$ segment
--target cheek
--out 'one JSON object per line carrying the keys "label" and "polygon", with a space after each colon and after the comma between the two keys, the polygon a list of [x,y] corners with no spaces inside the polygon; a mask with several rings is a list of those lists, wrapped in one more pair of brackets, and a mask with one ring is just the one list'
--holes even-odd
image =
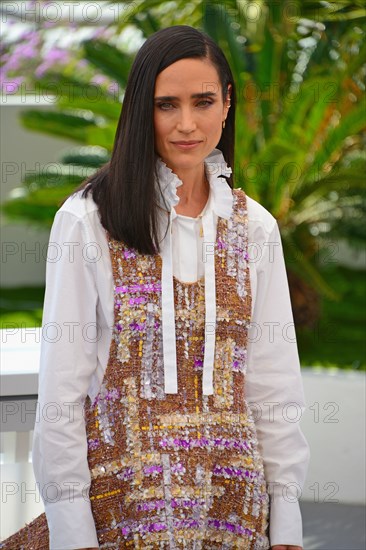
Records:
{"label": "cheek", "polygon": [[215,109],[215,111],[213,111],[207,116],[202,121],[209,132],[215,133],[221,129],[223,116],[222,110],[218,109]]}
{"label": "cheek", "polygon": [[154,127],[155,139],[158,140],[162,140],[167,133],[168,129],[167,128],[167,124],[158,116],[157,115],[154,119]]}
{"label": "cheek", "polygon": [[215,117],[215,119],[210,121],[210,123],[208,120],[204,130],[207,136],[211,136],[212,140],[214,137],[215,139],[221,135],[222,127],[222,123],[220,118]]}

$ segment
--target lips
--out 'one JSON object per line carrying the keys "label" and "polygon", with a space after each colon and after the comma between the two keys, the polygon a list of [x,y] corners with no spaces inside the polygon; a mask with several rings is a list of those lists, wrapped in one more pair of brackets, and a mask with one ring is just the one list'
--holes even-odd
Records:
{"label": "lips", "polygon": [[195,141],[192,140],[188,141],[182,141],[172,142],[173,145],[178,149],[182,151],[187,151],[195,148],[199,146],[202,142],[203,141]]}
{"label": "lips", "polygon": [[201,143],[201,141],[197,140],[192,140],[190,141],[176,141],[172,142],[173,144],[180,145],[191,145]]}

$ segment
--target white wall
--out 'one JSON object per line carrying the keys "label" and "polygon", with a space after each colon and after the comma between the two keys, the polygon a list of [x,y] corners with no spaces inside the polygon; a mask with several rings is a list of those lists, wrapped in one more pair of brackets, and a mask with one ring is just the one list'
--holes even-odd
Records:
{"label": "white wall", "polygon": [[366,504],[365,456],[366,418],[365,395],[365,373],[333,369],[302,368],[307,409],[301,422],[301,426],[310,446],[311,456],[309,471],[302,496],[304,500],[319,502],[338,502],[346,504]]}
{"label": "white wall", "polygon": [[[0,106],[0,150],[2,174],[0,201],[4,201],[11,190],[21,185],[22,174],[40,170],[49,162],[58,162],[62,151],[78,144],[69,140],[57,138],[25,129],[21,125],[19,116],[22,111],[31,108],[44,109],[48,110],[54,108],[52,103],[40,103],[28,96],[25,104],[15,97],[7,98],[3,97]],[[49,236],[49,231],[38,230],[33,226],[9,223],[1,214],[1,236],[2,254],[1,287],[35,286],[44,284],[45,266],[45,252]]]}

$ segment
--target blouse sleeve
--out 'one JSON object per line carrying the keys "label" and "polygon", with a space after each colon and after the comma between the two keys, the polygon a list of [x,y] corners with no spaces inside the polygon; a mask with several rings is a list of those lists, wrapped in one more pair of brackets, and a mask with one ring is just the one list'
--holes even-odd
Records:
{"label": "blouse sleeve", "polygon": [[302,546],[302,519],[298,500],[302,493],[309,461],[309,447],[301,430],[299,422],[305,410],[305,401],[287,279],[280,235],[276,220],[272,218],[270,229],[264,233],[264,238],[257,239],[253,246],[250,269],[254,271],[255,288],[253,294],[254,305],[252,319],[248,337],[248,360],[246,382],[246,397],[252,409],[256,426],[260,450],[263,458],[265,474],[270,501],[270,544],[297,545]]}
{"label": "blouse sleeve", "polygon": [[78,548],[99,547],[89,499],[90,474],[87,461],[87,444],[83,408],[92,375],[96,367],[96,352],[97,330],[96,313],[97,295],[92,262],[88,260],[87,249],[88,238],[87,229],[83,219],[70,212],[59,210],[56,214],[51,231],[46,263],[46,287],[43,314],[38,403],[39,409],[34,432],[33,449],[33,464],[35,475],[44,504],[50,533],[50,550],[66,550]]}

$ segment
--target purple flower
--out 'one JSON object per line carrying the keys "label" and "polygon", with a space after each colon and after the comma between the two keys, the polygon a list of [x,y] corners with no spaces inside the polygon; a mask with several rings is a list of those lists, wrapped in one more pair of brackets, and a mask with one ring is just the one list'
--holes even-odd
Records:
{"label": "purple flower", "polygon": [[52,61],[53,62],[67,62],[69,59],[69,54],[67,51],[56,48],[53,48],[47,53],[46,58],[48,62]]}
{"label": "purple flower", "polygon": [[2,91],[4,95],[13,94],[17,93],[19,89],[20,84],[25,80],[24,77],[13,77],[12,76],[11,81],[1,81]]}
{"label": "purple flower", "polygon": [[81,59],[76,65],[76,67],[81,69],[87,67],[88,67],[88,63],[85,59]]}
{"label": "purple flower", "polygon": [[98,75],[93,75],[95,76],[91,79],[91,83],[101,85],[106,83],[107,81],[108,83],[108,79],[107,77],[103,75],[97,74]]}
{"label": "purple flower", "polygon": [[108,89],[109,93],[114,94],[115,94],[119,93],[119,84],[117,82],[113,82],[109,85]]}

